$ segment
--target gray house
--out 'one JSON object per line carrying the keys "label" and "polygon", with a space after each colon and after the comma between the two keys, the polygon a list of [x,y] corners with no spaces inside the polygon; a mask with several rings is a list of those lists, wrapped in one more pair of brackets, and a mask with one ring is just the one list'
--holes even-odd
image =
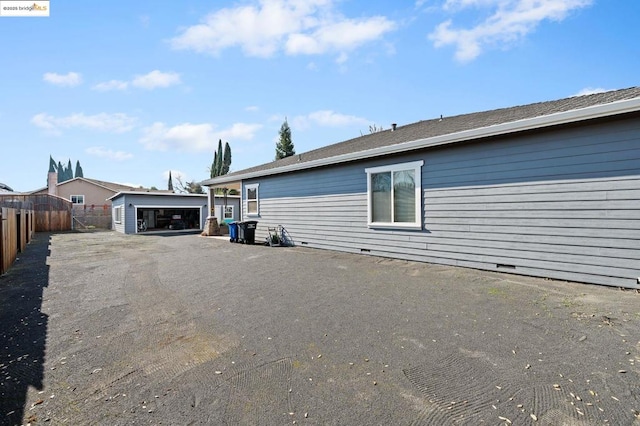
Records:
{"label": "gray house", "polygon": [[240,183],[242,188],[242,218],[259,220],[256,239],[266,238],[267,226],[284,225],[296,244],[310,247],[567,280],[640,289],[640,87],[477,113],[433,119],[396,127],[202,182],[211,188]]}
{"label": "gray house", "polygon": [[[122,191],[109,198],[112,204],[112,229],[127,234],[143,232],[137,225],[139,220],[144,221],[146,232],[157,230],[181,230],[188,229],[199,230],[203,229],[208,213],[208,196],[204,194],[179,194],[160,192],[150,192]],[[219,206],[221,221],[225,220],[230,221],[240,219],[240,196],[235,196],[220,197],[216,195],[215,200]]]}

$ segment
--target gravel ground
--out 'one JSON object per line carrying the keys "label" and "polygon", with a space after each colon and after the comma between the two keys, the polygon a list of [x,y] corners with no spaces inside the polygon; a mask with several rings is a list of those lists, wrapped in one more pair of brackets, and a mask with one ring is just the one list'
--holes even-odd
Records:
{"label": "gravel ground", "polygon": [[188,235],[127,236],[109,232],[39,234],[11,270],[0,279],[0,424],[60,424],[379,425],[500,425],[639,425],[640,410],[640,298],[634,291],[300,248],[276,248],[235,244],[219,239]]}

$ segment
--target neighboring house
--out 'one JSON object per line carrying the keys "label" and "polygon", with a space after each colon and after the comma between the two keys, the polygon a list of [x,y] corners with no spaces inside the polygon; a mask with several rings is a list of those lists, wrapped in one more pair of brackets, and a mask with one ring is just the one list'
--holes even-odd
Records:
{"label": "neighboring house", "polygon": [[[151,191],[111,182],[80,177],[57,183],[57,172],[48,172],[48,186],[29,193],[34,195],[43,194],[55,195],[71,201],[73,205],[73,226],[83,227],[90,226],[109,229],[112,223],[111,212],[111,202],[107,200],[119,192],[126,191]],[[157,191],[163,193],[174,193],[171,191]]]}
{"label": "neighboring house", "polygon": [[[122,191],[111,197],[113,222],[112,229],[127,234],[142,232],[137,225],[139,220],[145,223],[145,232],[157,230],[177,230],[190,229],[199,230],[204,229],[204,225],[208,215],[208,196],[204,194],[177,194],[158,192]],[[218,211],[223,220],[232,221],[240,218],[240,196],[215,196],[215,203],[219,206]]]}
{"label": "neighboring house", "polygon": [[57,183],[57,172],[49,172],[48,187],[31,192],[31,194],[44,194],[48,193],[54,195],[70,200],[76,206],[96,206],[111,205],[107,200],[119,191],[130,191],[138,189],[130,186],[104,181],[80,177]]}
{"label": "neighboring house", "polygon": [[256,239],[266,235],[268,226],[283,225],[297,245],[418,261],[640,289],[640,87],[615,91],[484,112],[431,119],[364,136],[201,182],[211,190],[234,183],[242,185],[242,218],[259,220]]}

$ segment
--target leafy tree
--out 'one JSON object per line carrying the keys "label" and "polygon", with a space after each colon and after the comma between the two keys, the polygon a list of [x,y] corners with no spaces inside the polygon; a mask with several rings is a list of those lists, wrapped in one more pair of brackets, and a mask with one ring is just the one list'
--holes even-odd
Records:
{"label": "leafy tree", "polygon": [[229,171],[232,159],[231,149],[229,144],[230,143],[226,142],[224,148],[223,158],[222,162],[221,175],[226,175]]}
{"label": "leafy tree", "polygon": [[291,134],[291,130],[289,126],[286,117],[285,120],[281,127],[279,131],[279,140],[276,145],[276,155],[275,160],[277,160],[291,156],[295,154],[294,143],[293,145]]}
{"label": "leafy tree", "polygon": [[80,177],[84,177],[83,174],[83,170],[81,166],[79,161],[77,161],[75,171],[75,176],[76,178]]}
{"label": "leafy tree", "polygon": [[181,176],[177,175],[176,178],[176,187],[177,191],[181,193],[200,194],[204,194],[205,192],[201,185],[195,181],[183,183]]}
{"label": "leafy tree", "polygon": [[168,190],[172,191],[174,190],[172,178],[171,171],[169,172],[168,185]]}
{"label": "leafy tree", "polygon": [[186,188],[188,193],[199,194],[204,194],[205,192],[201,185],[198,183],[193,181],[191,182],[187,182]]}

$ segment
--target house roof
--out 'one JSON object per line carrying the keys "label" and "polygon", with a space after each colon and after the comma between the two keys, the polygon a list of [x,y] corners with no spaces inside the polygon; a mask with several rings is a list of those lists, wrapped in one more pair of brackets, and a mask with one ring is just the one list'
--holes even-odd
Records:
{"label": "house roof", "polygon": [[[168,190],[155,190],[144,188],[137,188],[132,186],[111,182],[88,178],[82,177],[78,177],[61,182],[57,183],[56,182],[56,186],[61,186],[72,182],[79,181],[83,181],[93,185],[99,186],[106,189],[116,193],[122,191],[154,192],[167,193],[172,194],[175,192]],[[45,191],[49,188],[44,187],[27,193],[31,194],[44,191]]]}
{"label": "house roof", "polygon": [[279,160],[238,171],[201,182],[208,186],[257,177],[294,171],[403,152],[429,147],[457,143],[489,137],[530,130],[633,112],[640,111],[640,86],[631,88],[512,107],[426,120],[366,135]]}
{"label": "house roof", "polygon": [[130,190],[136,189],[134,187],[126,185],[105,181],[104,181],[82,177],[78,177],[62,182],[61,182],[56,185],[62,185],[70,183],[78,180],[85,181],[92,184],[102,187],[115,192]]}

